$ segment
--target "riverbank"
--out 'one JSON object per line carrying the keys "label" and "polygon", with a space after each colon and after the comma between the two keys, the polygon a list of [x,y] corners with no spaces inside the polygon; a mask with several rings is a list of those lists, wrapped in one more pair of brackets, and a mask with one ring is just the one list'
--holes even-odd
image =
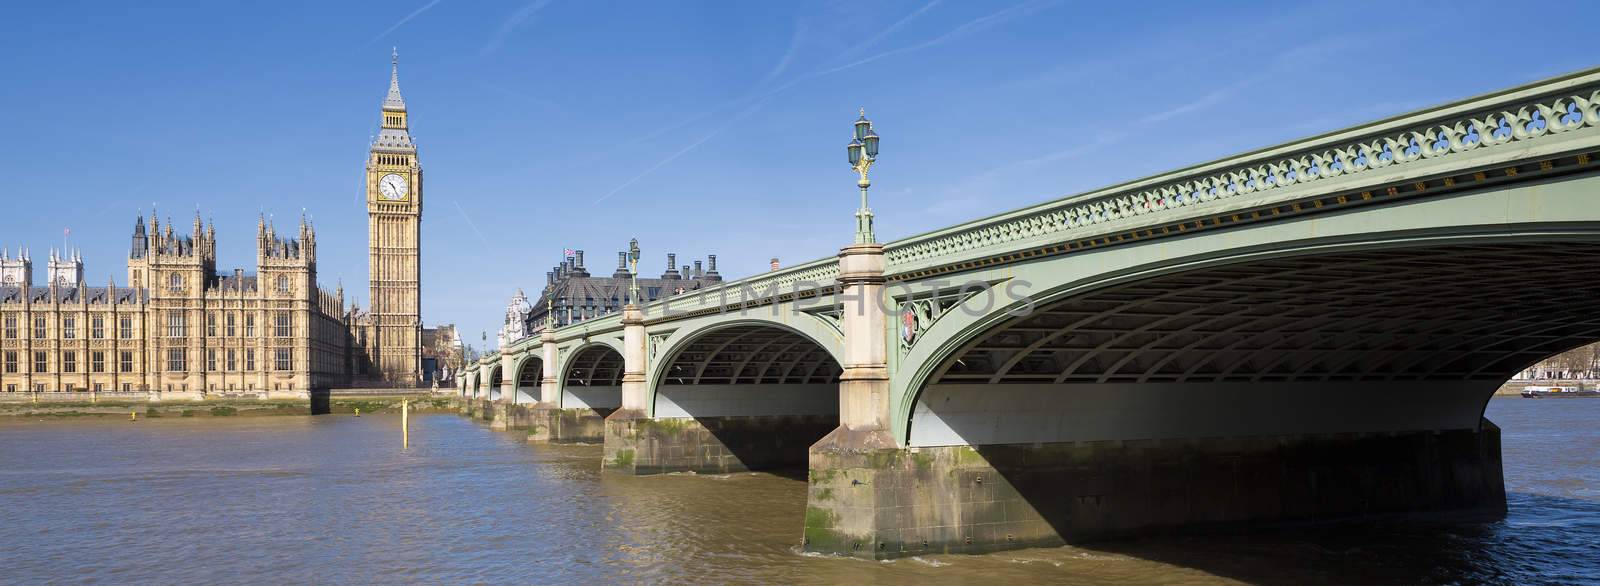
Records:
{"label": "riverbank", "polygon": [[80,401],[53,401],[43,398],[38,403],[12,401],[0,402],[0,418],[10,417],[43,419],[84,418],[129,418],[131,414],[141,418],[182,417],[240,417],[329,414],[378,413],[400,413],[402,401],[409,401],[412,413],[439,413],[456,412],[453,397],[428,394],[394,394],[386,395],[330,396],[314,395],[310,400],[217,399],[159,402],[116,400]]}
{"label": "riverbank", "polygon": [[1529,386],[1564,386],[1577,387],[1584,390],[1600,388],[1600,380],[1586,379],[1534,379],[1530,380],[1516,380],[1507,382],[1496,391],[1495,396],[1519,396],[1523,389]]}

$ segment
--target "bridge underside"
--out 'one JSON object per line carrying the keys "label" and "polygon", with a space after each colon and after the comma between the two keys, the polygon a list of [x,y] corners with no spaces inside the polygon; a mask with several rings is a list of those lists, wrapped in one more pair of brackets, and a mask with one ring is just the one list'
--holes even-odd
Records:
{"label": "bridge underside", "polygon": [[653,419],[636,412],[619,411],[606,420],[606,469],[637,474],[684,471],[719,473],[764,469],[803,468],[807,462],[809,446],[838,425],[838,378],[842,369],[827,351],[803,335],[778,327],[742,325],[709,331],[691,341],[673,355],[658,378]]}
{"label": "bridge underside", "polygon": [[981,551],[1207,527],[1419,513],[1485,518],[1505,513],[1497,428],[1481,418],[1485,404],[1501,382],[1540,358],[1600,339],[1600,244],[1581,241],[1503,242],[1375,249],[1251,261],[1119,282],[1045,303],[1030,315],[1011,318],[973,336],[942,360],[922,387],[908,425],[907,449],[839,429],[811,449],[812,478],[806,529],[807,548],[880,558],[930,551]]}
{"label": "bridge underside", "polygon": [[530,409],[529,441],[542,441],[597,443],[603,440],[604,419],[621,405],[621,379],[624,368],[622,355],[613,348],[603,345],[594,345],[582,349],[565,362],[559,397],[541,395],[540,403]]}

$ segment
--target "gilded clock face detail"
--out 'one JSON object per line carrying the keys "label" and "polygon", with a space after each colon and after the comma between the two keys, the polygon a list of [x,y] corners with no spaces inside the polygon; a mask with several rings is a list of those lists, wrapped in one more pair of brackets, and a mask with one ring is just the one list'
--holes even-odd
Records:
{"label": "gilded clock face detail", "polygon": [[385,200],[400,200],[405,198],[408,192],[408,187],[406,178],[400,175],[391,173],[384,176],[380,179],[379,186],[380,193]]}

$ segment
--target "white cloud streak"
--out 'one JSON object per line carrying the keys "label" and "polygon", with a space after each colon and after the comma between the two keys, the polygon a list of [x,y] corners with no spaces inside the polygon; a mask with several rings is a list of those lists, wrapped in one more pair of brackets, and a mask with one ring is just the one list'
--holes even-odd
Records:
{"label": "white cloud streak", "polygon": [[740,112],[706,135],[659,161],[595,200],[593,204],[597,205],[652,173],[686,154],[715,137],[733,125],[759,110],[765,102],[760,101]]}
{"label": "white cloud streak", "polygon": [[978,33],[1011,20],[1037,11],[1054,4],[1053,0],[1032,0],[971,20],[940,36],[923,42],[901,47],[880,53],[846,64],[813,73],[812,77],[843,71],[896,55],[922,50]]}
{"label": "white cloud streak", "polygon": [[892,35],[911,21],[922,15],[939,4],[941,0],[933,0],[897,21],[866,40],[845,51],[841,56],[849,56],[871,47]]}
{"label": "white cloud streak", "polygon": [[490,243],[456,199],[451,201],[472,230],[479,238],[486,248],[493,248]]}
{"label": "white cloud streak", "polygon": [[485,57],[498,50],[514,29],[528,20],[549,4],[551,0],[534,0],[518,10],[506,19],[479,51],[480,57]]}
{"label": "white cloud streak", "polygon": [[371,44],[393,32],[408,22],[440,3],[443,0],[432,0],[400,19],[382,32],[367,41],[366,45],[370,46]]}
{"label": "white cloud streak", "polygon": [[[728,127],[758,110],[769,99],[806,80],[846,70],[891,56],[922,50],[975,34],[1054,4],[1056,0],[1031,0],[969,21],[931,40],[891,50],[839,66],[800,75],[773,89],[732,101],[728,104],[696,115],[684,121],[646,136],[653,137],[706,117],[730,105],[753,102],[750,106],[708,134],[661,160],[595,200],[594,204],[600,203],[715,137]],[[935,1],[902,18],[879,35],[857,47],[867,47],[937,5]],[[795,47],[792,41],[790,50],[772,70],[779,72],[786,68]],[[777,76],[769,73],[768,78]]]}
{"label": "white cloud streak", "polygon": [[790,44],[787,50],[776,65],[757,83],[758,87],[765,84],[781,75],[788,67],[797,53],[799,48],[803,43],[807,35],[805,23],[797,21],[792,35]]}

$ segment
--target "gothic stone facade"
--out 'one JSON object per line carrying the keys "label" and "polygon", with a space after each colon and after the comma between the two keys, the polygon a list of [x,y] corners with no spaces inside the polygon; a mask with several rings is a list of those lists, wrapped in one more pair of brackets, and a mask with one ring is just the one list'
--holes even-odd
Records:
{"label": "gothic stone facade", "polygon": [[51,253],[47,286],[33,286],[32,260],[26,251],[0,254],[0,391],[142,391],[168,393],[304,396],[310,389],[340,386],[416,386],[421,380],[420,265],[421,170],[408,133],[405,106],[399,92],[396,65],[382,110],[384,132],[373,143],[367,168],[368,184],[372,309],[346,308],[342,287],[330,293],[317,284],[315,228],[302,218],[297,235],[284,238],[264,218],[258,222],[255,274],[216,272],[216,231],[196,216],[190,235],[181,235],[152,216],[148,231],[142,216],[136,220],[127,268],[128,287],[92,286],[83,280],[82,258],[76,253]]}
{"label": "gothic stone facade", "polygon": [[301,396],[310,388],[348,384],[351,361],[349,335],[341,292],[330,292],[317,288],[315,228],[302,220],[297,238],[282,238],[264,220],[258,223],[256,274],[216,273],[216,232],[197,217],[190,235],[181,236],[153,219],[147,232],[142,215],[137,219],[127,266],[129,287],[92,286],[83,280],[82,258],[74,253],[61,267],[54,252],[46,286],[32,286],[32,262],[26,252],[0,261],[0,389],[7,391],[140,391]]}

